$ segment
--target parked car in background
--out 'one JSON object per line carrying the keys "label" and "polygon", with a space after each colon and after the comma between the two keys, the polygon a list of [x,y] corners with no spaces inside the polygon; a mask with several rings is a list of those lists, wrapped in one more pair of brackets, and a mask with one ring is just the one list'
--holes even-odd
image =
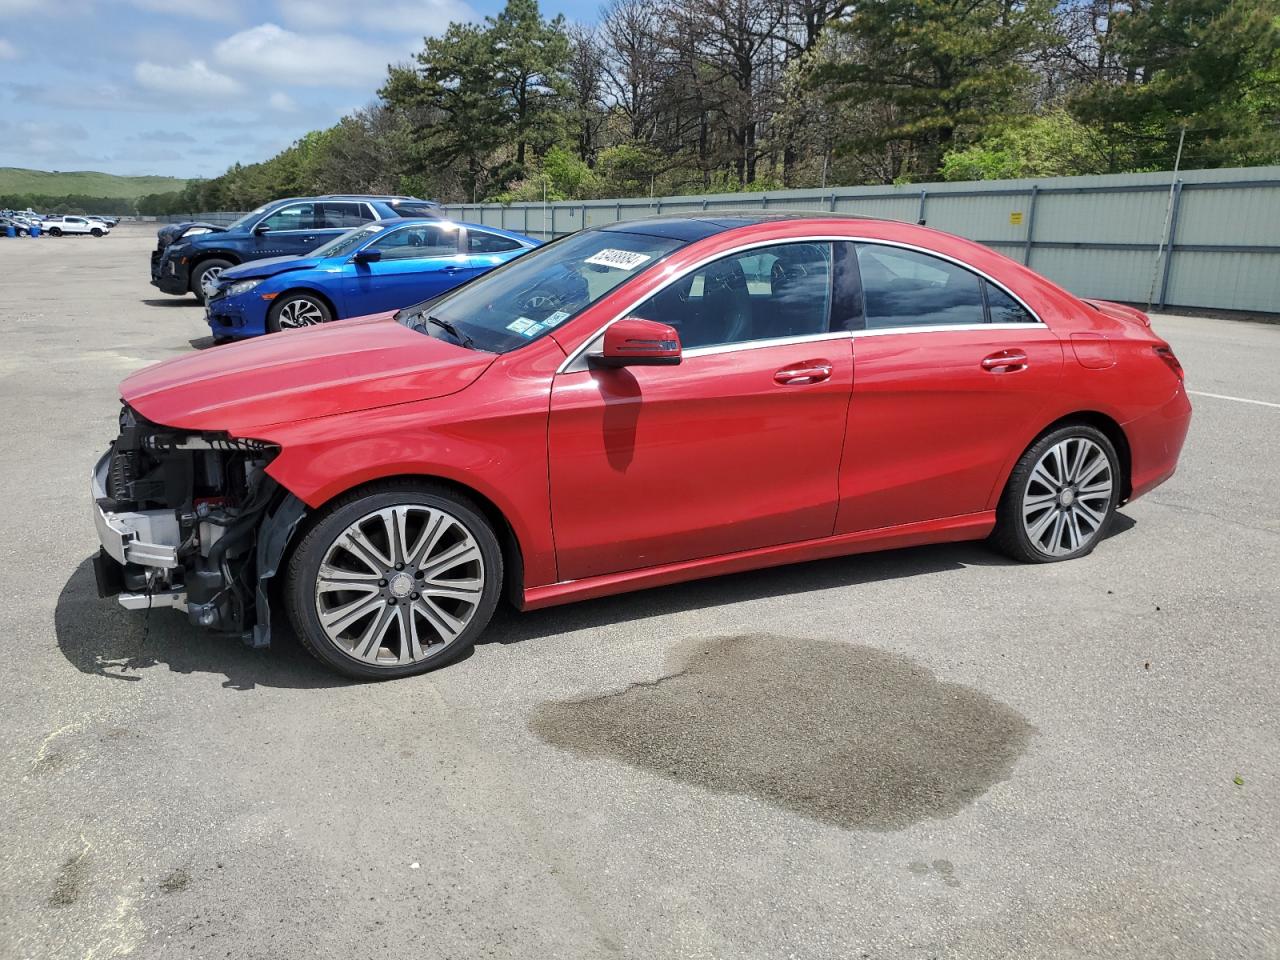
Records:
{"label": "parked car in background", "polygon": [[80,216],[69,216],[46,218],[42,225],[45,231],[50,235],[56,237],[67,235],[90,235],[96,237],[102,237],[109,234],[111,227],[107,224]]}
{"label": "parked car in background", "polygon": [[8,228],[12,227],[16,236],[27,236],[29,232],[29,225],[25,220],[12,216],[0,216],[0,233],[6,233]]}
{"label": "parked car in background", "polygon": [[410,197],[331,195],[318,197],[292,198],[267,203],[226,226],[202,223],[173,224],[159,229],[157,247],[151,256],[151,282],[163,292],[175,295],[194,294],[202,303],[211,292],[215,280],[224,269],[250,261],[281,256],[306,254],[355,227],[374,222],[408,216],[440,216],[441,208],[434,202]]}
{"label": "parked car in background", "polygon": [[91,215],[86,215],[86,219],[102,223],[109,227],[115,227],[119,222],[119,218],[107,216]]}
{"label": "parked car in background", "polygon": [[[522,610],[767,566],[919,544],[986,539],[1018,561],[1044,563],[1082,558],[1102,542],[1118,506],[1148,492],[1172,476],[1192,417],[1181,365],[1142,312],[1119,304],[1082,300],[983,245],[912,224],[840,217],[755,215],[653,218],[588,229],[540,247],[459,288],[387,319],[359,319],[179,357],[136,373],[123,382],[119,436],[93,472],[92,495],[101,552],[95,564],[100,592],[134,609],[177,607],[195,624],[268,642],[271,604],[281,599],[304,646],[331,668],[356,677],[389,678],[420,672],[465,655],[505,594]],[[1039,580],[1047,610],[1062,578]]]}
{"label": "parked car in background", "polygon": [[391,311],[435,297],[539,245],[532,238],[490,227],[439,219],[407,218],[378,221],[348,232],[307,255],[259,260],[225,269],[215,281],[207,301],[206,317],[215,341],[246,338],[351,317]]}

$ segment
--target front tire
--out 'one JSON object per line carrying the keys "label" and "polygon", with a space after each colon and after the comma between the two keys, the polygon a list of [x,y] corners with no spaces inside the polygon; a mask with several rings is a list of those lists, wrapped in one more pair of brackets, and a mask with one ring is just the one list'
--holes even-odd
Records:
{"label": "front tire", "polygon": [[298,292],[283,295],[277,298],[268,313],[267,320],[268,331],[274,333],[290,329],[296,329],[331,322],[334,318],[332,310],[323,300],[312,294]]}
{"label": "front tire", "polygon": [[99,228],[93,228],[90,232],[93,237],[98,238],[104,236],[103,230]]}
{"label": "front tire", "polygon": [[228,269],[234,265],[229,261],[221,259],[208,259],[198,264],[192,274],[190,280],[190,290],[200,303],[205,303],[212,292],[217,279],[224,270]]}
{"label": "front tire", "polygon": [[421,673],[455,661],[470,649],[491,618],[502,591],[503,557],[491,525],[471,500],[435,485],[410,481],[389,481],[341,497],[308,529],[289,562],[284,586],[290,618],[302,643],[322,664],[357,679],[390,679]]}
{"label": "front tire", "polygon": [[1061,427],[1042,436],[1022,455],[1010,476],[997,511],[997,524],[991,540],[999,549],[1015,559],[1030,563],[1058,562],[1085,556],[1102,540],[1117,508],[1121,489],[1120,462],[1110,438],[1095,428],[1082,423]]}

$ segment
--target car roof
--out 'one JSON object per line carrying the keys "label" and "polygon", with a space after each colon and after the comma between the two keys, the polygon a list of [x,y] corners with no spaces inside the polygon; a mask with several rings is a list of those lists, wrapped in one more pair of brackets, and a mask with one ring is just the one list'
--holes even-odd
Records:
{"label": "car roof", "polygon": [[381,226],[398,226],[411,223],[438,224],[442,222],[451,223],[470,229],[479,230],[523,242],[537,243],[534,239],[528,236],[489,225],[453,220],[449,218],[416,216],[406,217],[385,218],[375,222]]}
{"label": "car roof", "polygon": [[633,233],[689,242],[700,240],[727,231],[763,223],[808,220],[873,221],[879,219],[864,216],[821,211],[795,212],[727,211],[719,213],[679,214],[619,222],[598,228],[605,231]]}

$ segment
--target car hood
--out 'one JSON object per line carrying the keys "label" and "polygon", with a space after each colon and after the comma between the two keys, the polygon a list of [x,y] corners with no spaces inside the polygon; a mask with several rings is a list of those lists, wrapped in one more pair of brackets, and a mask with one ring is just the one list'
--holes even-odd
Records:
{"label": "car hood", "polygon": [[157,230],[157,236],[161,246],[168,246],[185,236],[191,229],[202,228],[214,232],[225,232],[225,227],[206,222],[196,221],[191,221],[167,225]]}
{"label": "car hood", "polygon": [[291,255],[251,261],[225,270],[220,276],[231,281],[253,278],[266,278],[294,270],[313,268],[319,265],[323,258]]}
{"label": "car hood", "polygon": [[378,317],[337,322],[212,348],[145,368],[121,383],[121,397],[145,418],[161,425],[197,431],[224,431],[238,437],[256,437],[260,429],[278,424],[446,396],[469,386],[494,360],[497,355],[472,350],[416,332],[388,319]]}

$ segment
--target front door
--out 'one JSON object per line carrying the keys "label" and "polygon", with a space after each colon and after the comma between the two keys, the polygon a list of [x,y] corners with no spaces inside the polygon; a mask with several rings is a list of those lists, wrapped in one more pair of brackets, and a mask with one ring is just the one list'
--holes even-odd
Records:
{"label": "front door", "polygon": [[1063,356],[1059,339],[1004,290],[963,267],[920,251],[873,244],[857,245],[865,308],[865,329],[855,333],[853,343],[855,378],[841,473],[841,497],[837,533],[848,533],[986,511],[1011,449],[1011,440],[1036,432],[1062,372]]}
{"label": "front door", "polygon": [[781,244],[721,258],[679,279],[632,311],[632,315],[670,324],[680,332],[685,354],[680,366],[607,368],[578,364],[556,376],[552,390],[549,435],[550,484],[559,579],[576,579],[830,536],[836,519],[838,470],[852,379],[849,334],[831,331],[831,244],[823,243]]}
{"label": "front door", "polygon": [[467,257],[458,253],[458,227],[451,223],[411,224],[393,228],[363,249],[378,252],[382,258],[369,262],[351,262],[345,266],[344,292],[349,317],[399,309],[431,298],[455,286],[469,275],[470,264]]}

